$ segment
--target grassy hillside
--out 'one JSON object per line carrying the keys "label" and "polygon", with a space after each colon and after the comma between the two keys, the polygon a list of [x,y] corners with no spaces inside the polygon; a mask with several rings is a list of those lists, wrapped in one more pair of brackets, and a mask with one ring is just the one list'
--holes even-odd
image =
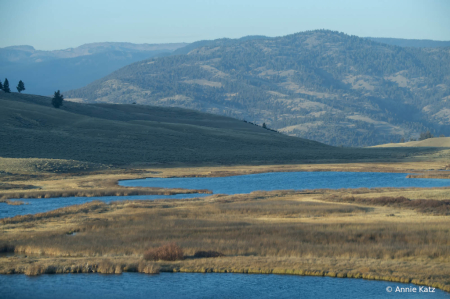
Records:
{"label": "grassy hillside", "polygon": [[307,138],[333,145],[365,146],[418,137],[421,132],[429,130],[436,135],[450,134],[448,101],[450,97],[450,48],[407,48],[378,43],[367,39],[336,32],[321,30],[305,32],[276,38],[263,37],[235,40],[225,39],[208,42],[198,42],[197,46],[186,54],[179,48],[181,54],[138,62],[123,68],[83,88],[65,93],[68,97],[81,99],[87,102],[130,103],[184,107],[244,119],[261,124],[265,122],[270,127],[291,135]]}
{"label": "grassy hillside", "polygon": [[413,141],[402,143],[392,143],[384,144],[376,146],[374,147],[433,147],[450,148],[450,137],[440,137],[438,138],[431,138],[423,140],[417,141]]}
{"label": "grassy hillside", "polygon": [[36,158],[69,159],[88,162],[119,165],[135,163],[183,163],[252,164],[304,162],[315,162],[319,160],[351,162],[358,159],[385,160],[393,159],[420,152],[415,149],[396,150],[376,149],[357,149],[335,148],[313,141],[281,134],[236,119],[178,108],[157,107],[137,105],[85,104],[66,102],[61,109],[55,109],[50,104],[50,98],[14,93],[10,94],[0,93],[0,137],[0,157],[11,158]]}

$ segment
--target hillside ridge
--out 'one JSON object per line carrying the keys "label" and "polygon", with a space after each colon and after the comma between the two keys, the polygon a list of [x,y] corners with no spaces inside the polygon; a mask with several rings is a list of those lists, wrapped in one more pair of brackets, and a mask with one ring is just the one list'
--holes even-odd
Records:
{"label": "hillside ridge", "polygon": [[188,53],[141,61],[127,66],[83,88],[66,92],[67,97],[86,102],[131,103],[188,108],[248,120],[259,124],[263,123],[286,134],[315,140],[332,145],[357,146],[367,146],[418,137],[420,133],[429,130],[436,135],[450,135],[450,48],[406,48],[384,44],[366,39],[326,30],[317,30],[273,38],[260,37],[238,40],[222,39],[199,44],[197,48],[189,49]]}
{"label": "hillside ridge", "polygon": [[67,102],[59,109],[53,108],[48,97],[11,93],[0,93],[0,137],[0,158],[30,158],[74,160],[106,165],[152,164],[150,165],[203,164],[225,165],[258,164],[315,163],[319,161],[330,161],[353,162],[359,160],[386,160],[403,158],[424,151],[413,149],[397,150],[393,151],[384,149],[353,149],[332,147],[318,142],[300,138],[287,136],[240,120],[181,108],[148,106],[144,105],[86,104]]}

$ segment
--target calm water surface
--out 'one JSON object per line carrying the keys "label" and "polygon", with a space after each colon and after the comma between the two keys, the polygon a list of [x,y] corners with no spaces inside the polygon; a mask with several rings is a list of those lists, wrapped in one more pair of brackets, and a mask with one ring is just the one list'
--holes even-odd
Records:
{"label": "calm water surface", "polygon": [[[449,294],[439,290],[434,293],[419,293],[419,287],[415,285],[357,279],[341,279],[325,277],[292,276],[286,275],[228,274],[170,273],[162,273],[158,275],[150,275],[135,273],[126,273],[119,275],[81,274],[43,275],[36,277],[28,277],[24,275],[0,275],[0,298],[6,299],[13,298],[44,298],[48,299],[59,298],[73,299],[86,298],[182,298],[315,298],[364,298],[368,299],[397,298],[450,298]],[[417,287],[417,293],[394,293],[397,286],[405,288],[410,287]],[[389,287],[393,288],[391,294],[385,290]]]}
{"label": "calm water surface", "polygon": [[64,197],[40,199],[17,199],[27,204],[16,206],[12,206],[5,203],[0,203],[0,218],[11,217],[19,215],[33,214],[45,212],[64,207],[77,204],[82,204],[96,200],[99,200],[107,203],[119,200],[149,200],[171,198],[177,198],[179,199],[197,197],[207,196],[211,194],[178,194],[169,196],[163,195],[147,195],[125,196],[115,196],[93,197]]}
{"label": "calm water surface", "polygon": [[269,191],[274,190],[293,189],[297,190],[308,189],[317,189],[328,188],[332,189],[349,188],[358,188],[365,187],[369,188],[382,187],[439,187],[450,186],[450,181],[447,179],[416,179],[406,178],[407,174],[403,173],[385,173],[363,172],[275,172],[269,173],[223,177],[201,178],[152,178],[121,181],[119,184],[123,186],[132,186],[173,188],[206,189],[212,190],[215,194],[219,193],[230,194],[250,193],[251,191],[262,190]]}
{"label": "calm water surface", "polygon": [[[210,274],[186,273],[163,273],[159,275],[148,275],[136,273],[125,273],[121,275],[82,274],[44,275],[36,277],[28,277],[24,275],[0,275],[0,298],[146,298],[369,298],[450,298],[449,294],[439,290],[434,293],[421,293],[418,286],[388,282],[353,279],[336,279],[325,277],[310,277],[278,275]],[[406,174],[390,173],[313,172],[291,172],[287,173],[271,173],[215,178],[174,178],[166,179],[154,178],[124,181],[119,182],[123,186],[145,186],[171,188],[210,189],[215,193],[229,194],[248,193],[258,190],[303,189],[332,188],[330,189],[369,187],[441,187],[450,185],[448,180],[440,179],[406,179]],[[47,211],[66,206],[97,200],[108,202],[116,200],[150,200],[162,198],[185,198],[203,196],[208,194],[181,194],[170,196],[143,196],[77,197],[22,200],[30,204],[19,206],[0,204],[0,218]],[[417,293],[395,293],[396,286],[417,288]],[[385,290],[389,287],[393,288],[391,294]]]}
{"label": "calm water surface", "polygon": [[[378,173],[356,172],[277,172],[226,177],[204,178],[152,178],[121,181],[120,186],[131,186],[198,189],[210,189],[216,194],[234,194],[249,193],[253,191],[262,190],[268,191],[272,190],[293,189],[297,190],[327,188],[333,189],[346,188],[356,188],[365,187],[369,188],[382,187],[439,187],[450,186],[450,181],[445,179],[407,179],[405,173]],[[0,218],[11,217],[20,215],[40,213],[75,204],[81,204],[95,200],[107,202],[118,200],[150,200],[166,198],[174,198],[178,199],[207,196],[207,194],[179,194],[169,196],[157,195],[123,196],[91,197],[74,197],[39,199],[22,199],[27,205],[15,206],[0,203]]]}

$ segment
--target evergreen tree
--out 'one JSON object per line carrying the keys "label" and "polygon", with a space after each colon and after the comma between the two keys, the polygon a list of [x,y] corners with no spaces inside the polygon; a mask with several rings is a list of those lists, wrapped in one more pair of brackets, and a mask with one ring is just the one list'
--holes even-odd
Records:
{"label": "evergreen tree", "polygon": [[63,105],[63,99],[64,101],[63,95],[60,94],[60,90],[59,90],[54,93],[54,97],[52,99],[52,105],[56,108],[58,108]]}
{"label": "evergreen tree", "polygon": [[263,123],[262,127],[266,129],[267,129],[267,127],[265,123]]}
{"label": "evergreen tree", "polygon": [[9,82],[7,78],[5,78],[5,80],[3,84],[3,91],[7,93],[10,93],[11,92],[9,86]]}
{"label": "evergreen tree", "polygon": [[25,86],[22,80],[20,80],[17,87],[16,87],[18,92],[20,93],[22,93],[20,92],[25,90]]}
{"label": "evergreen tree", "polygon": [[0,83],[0,90],[3,90],[3,86],[1,80]]}

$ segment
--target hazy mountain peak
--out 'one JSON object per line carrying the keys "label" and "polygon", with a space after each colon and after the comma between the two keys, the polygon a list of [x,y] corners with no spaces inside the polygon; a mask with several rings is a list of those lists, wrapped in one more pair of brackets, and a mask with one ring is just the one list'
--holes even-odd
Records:
{"label": "hazy mountain peak", "polygon": [[6,50],[13,51],[11,50],[21,51],[32,52],[36,51],[34,47],[29,45],[19,45],[17,46],[10,46],[2,48],[0,48],[0,50]]}
{"label": "hazy mountain peak", "polygon": [[26,92],[43,95],[50,95],[56,90],[66,90],[81,87],[114,71],[128,64],[164,53],[170,53],[186,44],[182,43],[164,44],[148,44],[114,43],[100,43],[86,44],[79,47],[52,51],[44,51],[36,50],[30,46],[13,46],[0,49],[0,74],[6,77],[12,82],[24,81],[26,85]]}

